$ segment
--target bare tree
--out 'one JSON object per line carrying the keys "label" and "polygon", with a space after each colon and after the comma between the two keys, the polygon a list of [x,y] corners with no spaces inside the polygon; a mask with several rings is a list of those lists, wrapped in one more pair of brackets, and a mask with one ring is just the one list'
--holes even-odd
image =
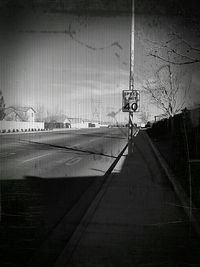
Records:
{"label": "bare tree", "polygon": [[152,47],[147,55],[155,58],[158,59],[163,62],[170,64],[177,65],[177,66],[188,65],[198,63],[200,62],[200,48],[192,45],[178,33],[173,32],[168,34],[169,38],[165,41],[163,42],[159,42],[147,39],[143,40],[148,43],[149,43]]}
{"label": "bare tree", "polygon": [[2,91],[0,91],[0,120],[3,120],[5,116],[5,105],[4,98],[2,94]]}
{"label": "bare tree", "polygon": [[46,116],[46,112],[44,107],[39,105],[36,110],[36,114],[35,119],[37,122],[43,122],[45,120]]}
{"label": "bare tree", "polygon": [[172,66],[169,63],[161,66],[155,74],[155,79],[150,81],[148,79],[143,87],[147,93],[151,96],[152,100],[164,113],[168,117],[173,116],[181,111],[185,107],[188,102],[189,93],[191,81],[191,76],[187,83],[182,82],[182,78],[173,70]]}
{"label": "bare tree", "polygon": [[[166,21],[162,24],[159,20],[159,16],[156,21],[161,23],[154,24],[154,31],[152,31],[151,26],[149,28],[152,34],[148,33],[147,28],[145,33],[142,28],[136,32],[136,36],[144,48],[145,53],[145,61],[151,65],[152,79],[143,77],[142,82],[144,91],[150,95],[153,103],[157,105],[163,112],[163,113],[169,117],[174,115],[179,112],[185,107],[192,106],[192,99],[190,99],[190,89],[194,90],[191,84],[193,70],[198,68],[196,65],[200,63],[200,57],[199,36],[197,30],[198,26],[196,24],[191,30],[193,38],[189,39],[185,31],[181,30],[176,24],[176,21],[169,21],[169,25],[167,25]],[[189,33],[189,25],[186,32]]]}

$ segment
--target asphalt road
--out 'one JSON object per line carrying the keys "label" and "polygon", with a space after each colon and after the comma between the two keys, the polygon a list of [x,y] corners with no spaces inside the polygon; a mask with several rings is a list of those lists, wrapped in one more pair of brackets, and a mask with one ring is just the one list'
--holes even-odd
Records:
{"label": "asphalt road", "polygon": [[[52,266],[61,251],[77,226],[81,218],[96,195],[104,180],[104,175],[127,143],[127,128],[101,128],[99,129],[88,129],[19,134],[10,134],[1,136],[0,156],[0,166],[1,170],[0,175],[1,202],[0,217],[1,221],[0,226],[0,265],[5,267],[12,266]],[[41,259],[41,265],[34,262],[38,259]]]}
{"label": "asphalt road", "polygon": [[4,180],[12,179],[22,179],[27,176],[35,176],[43,178],[69,177],[84,176],[103,175],[118,155],[125,145],[127,141],[127,128],[101,128],[99,129],[89,129],[47,132],[43,133],[11,134],[1,136],[0,157],[0,161],[1,169],[0,178]]}

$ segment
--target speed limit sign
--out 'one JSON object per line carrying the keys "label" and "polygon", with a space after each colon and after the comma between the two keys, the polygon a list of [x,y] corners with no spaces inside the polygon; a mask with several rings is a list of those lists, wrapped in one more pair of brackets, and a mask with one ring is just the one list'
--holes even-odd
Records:
{"label": "speed limit sign", "polygon": [[123,90],[122,95],[122,111],[125,112],[134,112],[139,111],[139,91],[137,90]]}

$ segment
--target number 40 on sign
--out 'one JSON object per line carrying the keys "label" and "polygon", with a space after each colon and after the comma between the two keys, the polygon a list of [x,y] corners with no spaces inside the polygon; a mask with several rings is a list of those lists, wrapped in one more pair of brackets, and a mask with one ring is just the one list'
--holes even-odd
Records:
{"label": "number 40 on sign", "polygon": [[134,112],[139,111],[139,91],[137,90],[123,90],[122,95],[122,111],[125,112]]}

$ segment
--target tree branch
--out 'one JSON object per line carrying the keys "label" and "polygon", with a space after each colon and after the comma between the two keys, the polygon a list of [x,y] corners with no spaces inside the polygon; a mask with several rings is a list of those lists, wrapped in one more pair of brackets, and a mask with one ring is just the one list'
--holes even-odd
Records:
{"label": "tree branch", "polygon": [[147,91],[148,91],[149,94],[151,94],[151,96],[153,99],[153,100],[157,102],[161,109],[167,113],[169,115],[168,107],[167,109],[166,107],[163,102],[162,102],[160,98],[157,97],[159,96],[155,97],[157,96],[153,93],[153,89],[152,89],[149,87],[147,87],[143,86],[143,88]]}
{"label": "tree branch", "polygon": [[151,56],[155,58],[157,58],[167,63],[173,64],[176,65],[186,65],[190,64],[199,63],[200,61],[200,59],[196,59],[188,61],[180,62],[178,62],[166,59],[158,55],[151,53],[150,53],[146,56]]}
{"label": "tree branch", "polygon": [[184,44],[188,46],[190,49],[195,51],[200,52],[200,49],[192,46],[182,37],[178,34],[176,33],[169,33],[168,35],[174,36],[173,40],[174,39],[176,38],[182,41],[178,43],[177,46],[181,45],[179,44]]}

